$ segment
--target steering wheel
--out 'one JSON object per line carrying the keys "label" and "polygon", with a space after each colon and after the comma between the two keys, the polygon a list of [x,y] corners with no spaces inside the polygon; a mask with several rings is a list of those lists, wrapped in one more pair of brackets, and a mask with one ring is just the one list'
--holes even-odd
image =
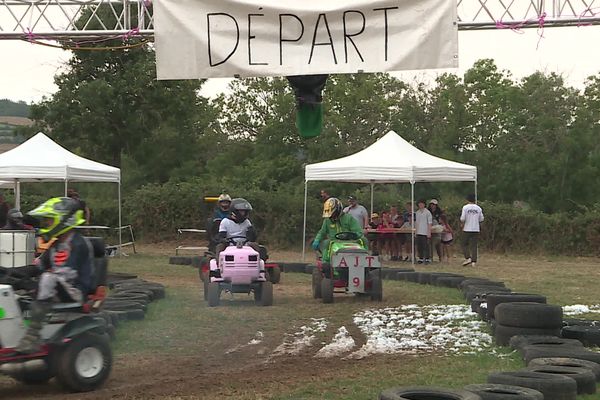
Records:
{"label": "steering wheel", "polygon": [[237,245],[237,242],[233,239],[244,239],[245,241],[244,243],[248,241],[246,236],[242,236],[238,235],[239,236],[231,236],[226,238],[228,242],[234,245]]}
{"label": "steering wheel", "polygon": [[359,239],[359,235],[357,233],[353,232],[340,232],[334,235],[335,239],[339,240],[348,241],[352,241],[357,240]]}

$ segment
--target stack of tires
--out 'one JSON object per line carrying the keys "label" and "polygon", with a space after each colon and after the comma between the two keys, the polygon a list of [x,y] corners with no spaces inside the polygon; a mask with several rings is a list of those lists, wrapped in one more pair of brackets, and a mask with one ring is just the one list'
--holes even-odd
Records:
{"label": "stack of tires", "polygon": [[511,337],[519,335],[529,335],[560,336],[562,325],[562,309],[560,306],[533,302],[506,302],[496,305],[489,313],[495,317],[494,338],[497,345],[504,346],[508,346]]}
{"label": "stack of tires", "polygon": [[139,320],[144,319],[149,303],[161,299],[165,297],[165,288],[162,284],[148,281],[134,277],[126,276],[128,279],[122,279],[116,278],[111,274],[108,279],[110,283],[111,291],[104,301],[97,317],[103,318],[106,322],[109,335],[114,338],[115,330],[121,322],[129,320]]}

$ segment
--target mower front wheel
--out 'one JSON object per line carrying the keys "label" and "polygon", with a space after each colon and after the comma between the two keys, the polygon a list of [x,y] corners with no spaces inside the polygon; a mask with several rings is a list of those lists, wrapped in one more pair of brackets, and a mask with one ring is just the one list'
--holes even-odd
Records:
{"label": "mower front wheel", "polygon": [[323,278],[321,282],[321,292],[323,303],[333,303],[333,289],[334,289],[332,280],[328,278]]}
{"label": "mower front wheel", "polygon": [[74,392],[85,392],[94,390],[100,387],[107,379],[110,373],[112,365],[112,354],[109,341],[105,335],[99,335],[91,333],[85,333],[71,340],[66,346],[57,356],[56,379],[66,388]]}
{"label": "mower front wheel", "polygon": [[382,297],[383,291],[382,284],[381,275],[379,271],[374,270],[369,273],[369,276],[371,280],[371,288],[370,292],[371,300],[381,302],[383,299],[383,295]]}
{"label": "mower front wheel", "polygon": [[270,268],[269,277],[270,282],[274,283],[272,284],[277,284],[280,282],[281,278],[281,270],[279,266],[275,266],[275,267]]}
{"label": "mower front wheel", "polygon": [[321,283],[323,279],[322,274],[320,270],[315,268],[312,273],[312,291],[313,297],[314,299],[318,299],[322,297],[321,284]]}
{"label": "mower front wheel", "polygon": [[219,283],[215,282],[212,282],[208,284],[208,306],[211,307],[215,307],[219,305],[220,301],[220,292],[221,292]]}
{"label": "mower front wheel", "polygon": [[261,283],[260,294],[260,300],[258,303],[262,306],[271,306],[273,303],[273,283],[268,281]]}

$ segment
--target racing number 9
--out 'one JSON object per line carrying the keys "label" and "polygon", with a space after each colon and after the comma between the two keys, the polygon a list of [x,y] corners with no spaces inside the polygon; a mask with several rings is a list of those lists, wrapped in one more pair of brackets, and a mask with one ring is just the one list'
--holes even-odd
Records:
{"label": "racing number 9", "polygon": [[359,287],[360,285],[360,278],[358,277],[354,277],[353,280],[352,280],[355,287]]}

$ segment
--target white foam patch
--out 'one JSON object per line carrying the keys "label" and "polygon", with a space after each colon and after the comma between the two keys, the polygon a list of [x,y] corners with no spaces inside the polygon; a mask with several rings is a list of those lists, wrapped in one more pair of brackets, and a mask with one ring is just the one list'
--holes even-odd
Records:
{"label": "white foam patch", "polygon": [[367,341],[361,348],[344,358],[363,358],[372,354],[383,354],[406,353],[412,354],[435,351],[444,351],[454,353],[489,351],[492,344],[492,338],[488,333],[484,332],[485,322],[476,320],[476,314],[472,313],[468,305],[429,305],[425,306],[411,305],[406,305],[401,307],[370,310],[366,310],[355,314],[353,319],[358,328],[365,334]]}
{"label": "white foam patch", "polygon": [[312,346],[316,338],[315,334],[324,332],[328,325],[326,320],[322,318],[311,318],[311,323],[300,327],[298,331],[292,334],[285,334],[284,341],[276,348],[272,352],[271,357],[275,357],[283,355],[296,355],[301,353],[307,348]]}
{"label": "white foam patch", "polygon": [[589,313],[600,313],[600,304],[594,305],[587,305],[577,304],[575,305],[563,306],[563,314],[567,316],[574,316]]}
{"label": "white foam patch", "polygon": [[257,331],[253,339],[252,339],[247,343],[242,345],[238,345],[231,348],[226,351],[225,354],[229,354],[238,351],[243,348],[260,344],[263,340],[264,336],[263,332],[259,331]]}
{"label": "white foam patch", "polygon": [[355,346],[355,341],[349,333],[345,326],[343,326],[338,329],[338,331],[330,343],[323,347],[316,353],[315,357],[324,358],[339,356],[348,352],[352,350]]}

